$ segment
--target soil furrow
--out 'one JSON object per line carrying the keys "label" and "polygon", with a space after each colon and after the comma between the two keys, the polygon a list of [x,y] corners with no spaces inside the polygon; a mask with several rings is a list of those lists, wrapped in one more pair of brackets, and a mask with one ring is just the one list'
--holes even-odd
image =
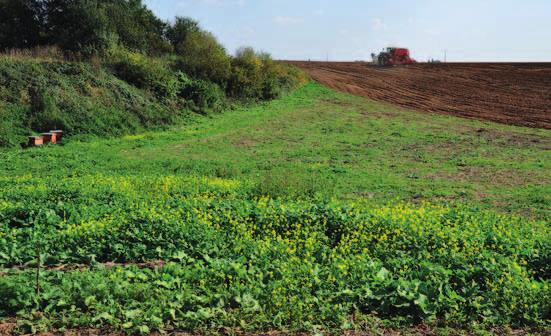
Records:
{"label": "soil furrow", "polygon": [[474,119],[486,120],[508,124],[529,127],[551,129],[551,63],[460,63],[438,64],[418,64],[406,67],[380,68],[364,62],[309,62],[295,61],[290,63],[298,66],[310,74],[313,79],[334,89],[376,100],[384,101],[404,107]]}

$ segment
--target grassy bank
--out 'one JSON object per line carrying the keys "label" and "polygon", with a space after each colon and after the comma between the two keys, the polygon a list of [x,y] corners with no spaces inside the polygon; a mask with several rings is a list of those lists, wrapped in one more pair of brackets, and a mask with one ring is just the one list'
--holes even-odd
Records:
{"label": "grassy bank", "polygon": [[[105,328],[136,333],[158,330],[187,330],[216,331],[226,327],[236,331],[292,330],[297,331],[379,330],[388,325],[400,328],[425,323],[435,328],[490,329],[495,327],[530,328],[540,332],[550,326],[550,247],[549,131],[512,127],[419,113],[335,92],[311,83],[285,98],[220,114],[192,117],[186,126],[114,139],[75,136],[63,145],[26,150],[0,149],[0,263],[3,275],[0,281],[0,317],[17,319],[19,332],[63,328]],[[43,267],[39,280],[40,294],[36,295],[37,250]]]}
{"label": "grassy bank", "polygon": [[[0,147],[13,147],[26,142],[26,137],[36,132],[46,132],[53,129],[63,129],[68,136],[85,134],[107,136],[127,135],[154,129],[161,129],[183,123],[191,113],[203,114],[216,113],[259,100],[268,100],[279,97],[300,85],[302,75],[294,69],[258,60],[260,64],[280,73],[258,79],[257,87],[242,86],[249,89],[249,94],[240,97],[227,95],[220,86],[212,82],[190,77],[177,69],[170,58],[153,58],[120,49],[108,59],[97,59],[96,62],[70,62],[54,59],[17,56],[13,57],[0,55]],[[270,92],[263,96],[257,92],[264,92],[263,81],[268,80],[281,82],[270,84]],[[255,53],[248,56],[255,62]]]}
{"label": "grassy bank", "polygon": [[187,17],[177,17],[170,22],[159,19],[141,0],[131,1],[122,0],[77,2],[68,0],[23,2],[19,0],[2,0],[0,4],[0,147],[13,147],[18,145],[34,132],[45,132],[55,129],[63,129],[66,135],[90,134],[106,136],[115,136],[178,125],[183,117],[191,112],[205,114],[229,110],[232,106],[276,99],[305,83],[306,79],[303,73],[292,67],[273,61],[269,54],[243,46],[230,55],[213,34],[203,29],[197,21]]}
{"label": "grassy bank", "polygon": [[26,136],[31,135],[33,131],[44,132],[53,129],[63,129],[69,134],[86,134],[111,136],[128,134],[154,127],[160,127],[176,123],[186,114],[183,110],[170,110],[168,106],[146,91],[138,88],[118,78],[101,66],[94,68],[90,63],[78,63],[32,59],[17,59],[0,57],[0,112],[2,117],[0,121],[0,146],[15,146],[26,141]]}

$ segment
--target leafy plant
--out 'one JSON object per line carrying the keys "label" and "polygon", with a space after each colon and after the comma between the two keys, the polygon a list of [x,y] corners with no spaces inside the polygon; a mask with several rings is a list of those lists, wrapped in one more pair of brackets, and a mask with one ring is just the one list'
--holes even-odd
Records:
{"label": "leafy plant", "polygon": [[[110,326],[136,333],[172,328],[196,330],[202,328],[215,330],[221,326],[258,330],[274,327],[301,330],[319,326],[331,330],[354,325],[351,316],[375,314],[387,320],[400,319],[400,325],[438,322],[450,325],[474,323],[487,326],[545,326],[548,322],[550,290],[548,274],[538,266],[550,262],[551,251],[545,243],[551,239],[551,231],[546,223],[459,207],[401,204],[372,208],[360,202],[336,201],[313,197],[275,199],[251,196],[249,187],[237,181],[217,178],[164,176],[144,177],[90,175],[58,180],[29,179],[7,186],[4,179],[0,207],[0,266],[26,265],[36,259],[36,238],[36,222],[45,223],[39,234],[40,249],[46,270],[40,273],[40,293],[35,292],[35,272],[30,269],[0,278],[0,292],[5,299],[0,304],[0,314],[8,318],[18,311],[31,319],[36,311],[44,312],[51,324],[67,323],[84,327]],[[83,272],[47,271],[48,264],[87,264],[90,268]],[[152,262],[150,267],[103,267],[104,262],[131,263]],[[49,189],[21,187],[47,183]],[[168,261],[162,266],[153,266],[160,259]]]}

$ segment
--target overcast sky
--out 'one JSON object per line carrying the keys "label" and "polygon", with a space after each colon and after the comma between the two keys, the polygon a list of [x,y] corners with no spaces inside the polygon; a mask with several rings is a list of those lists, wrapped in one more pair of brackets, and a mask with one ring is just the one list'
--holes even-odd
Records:
{"label": "overcast sky", "polygon": [[446,49],[449,61],[551,61],[551,0],[339,0],[145,0],[146,4],[163,19],[172,20],[176,15],[196,18],[204,28],[214,33],[232,54],[239,46],[250,46],[270,53],[277,59],[308,59],[357,60],[368,59],[370,54],[388,45],[404,46],[410,48],[413,56],[421,60],[432,58],[443,59]]}

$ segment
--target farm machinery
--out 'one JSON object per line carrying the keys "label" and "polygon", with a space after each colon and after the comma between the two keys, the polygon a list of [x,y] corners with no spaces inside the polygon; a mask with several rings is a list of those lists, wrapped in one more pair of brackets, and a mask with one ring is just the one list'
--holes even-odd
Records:
{"label": "farm machinery", "polygon": [[409,65],[417,63],[414,59],[410,57],[409,49],[405,48],[400,48],[390,47],[387,48],[377,55],[376,54],[372,54],[373,61],[379,66]]}

